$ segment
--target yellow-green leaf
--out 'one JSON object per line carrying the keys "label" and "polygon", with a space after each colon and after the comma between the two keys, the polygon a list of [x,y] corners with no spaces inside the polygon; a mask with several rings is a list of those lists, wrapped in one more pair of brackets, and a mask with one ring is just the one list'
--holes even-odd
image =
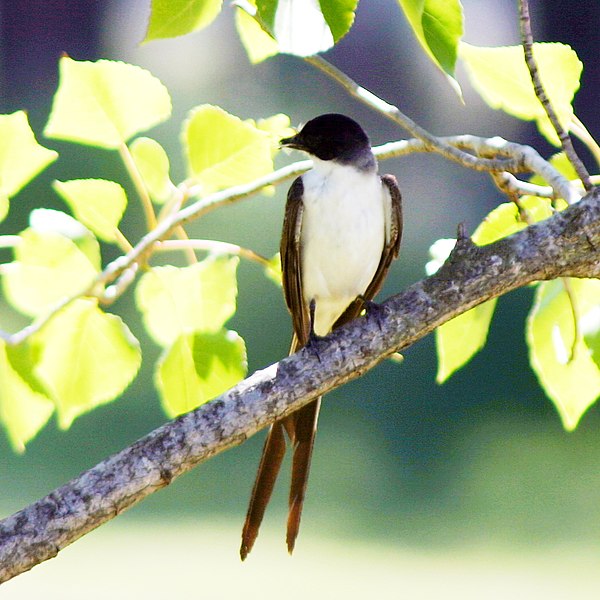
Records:
{"label": "yellow-green leaf", "polygon": [[[535,94],[530,75],[525,62],[523,48],[519,46],[489,48],[473,46],[462,42],[460,49],[460,56],[463,61],[472,84],[485,101],[493,108],[502,110],[518,118],[526,120],[535,120],[540,131],[552,144],[559,146],[560,142],[543,108]],[[558,43],[535,43],[533,50],[542,82],[547,95],[563,127],[569,130],[573,114],[572,101],[579,87],[582,65],[573,49],[567,45]]]}
{"label": "yellow-green leaf", "polygon": [[581,331],[584,337],[584,341],[589,351],[590,356],[597,366],[600,368],[600,299],[599,297],[597,306],[591,309],[579,323]]}
{"label": "yellow-green leaf", "polygon": [[281,287],[282,285],[282,271],[281,264],[280,253],[276,253],[269,261],[268,265],[265,268],[265,275],[278,286]]}
{"label": "yellow-green leaf", "polygon": [[7,215],[9,199],[58,157],[57,153],[42,146],[36,141],[34,134],[29,125],[26,113],[21,110],[11,114],[0,115],[0,221]]}
{"label": "yellow-green leaf", "polygon": [[[472,237],[473,242],[481,246],[486,245],[513,234],[523,229],[528,225],[521,220],[517,205],[512,202],[501,204],[487,215],[475,231]],[[528,217],[532,223],[541,221],[552,216],[553,212],[550,200],[531,196],[523,196],[520,201],[522,208],[526,210]]]}
{"label": "yellow-green leaf", "polygon": [[136,290],[136,300],[138,308],[142,312],[146,328],[158,344],[165,346],[172,344],[181,334],[200,331],[212,333],[220,330],[228,319],[235,313],[237,292],[236,271],[239,260],[237,257],[210,256],[203,261],[188,267],[179,268],[171,266],[156,267],[146,272],[139,281]]}
{"label": "yellow-green leaf", "polygon": [[157,39],[177,37],[205,28],[214,20],[221,10],[223,0],[151,0],[151,14],[147,33],[144,42]]}
{"label": "yellow-green leaf", "polygon": [[127,204],[127,199],[124,188],[116,182],[100,179],[79,179],[81,180],[55,181],[53,187],[69,206],[77,219],[103,240],[107,242],[115,242],[117,229]]}
{"label": "yellow-green leaf", "polygon": [[[532,367],[546,393],[556,406],[565,428],[570,431],[575,428],[584,412],[593,404],[600,395],[600,370],[592,358],[582,335],[576,335],[573,308],[566,290],[564,280],[559,279],[540,283],[536,291],[535,301],[527,321],[527,339]],[[582,279],[567,279],[567,284],[575,298],[576,312],[583,321],[589,312],[597,310],[600,293],[600,280]]]}
{"label": "yellow-green leaf", "polygon": [[33,339],[38,348],[39,360],[35,367],[35,374],[45,387],[55,403],[59,427],[67,429],[78,416],[118,397],[135,377],[141,362],[141,355],[139,344],[122,320],[116,315],[105,313],[99,309],[94,299],[78,299],[59,312]]}
{"label": "yellow-green leaf", "polygon": [[164,85],[148,71],[140,67],[116,61],[102,60],[95,62],[80,62],[64,56],[60,61],[59,86],[55,95],[51,113],[45,131],[46,136],[59,139],[111,149],[117,148],[137,133],[148,129],[169,118],[171,111],[170,95]]}
{"label": "yellow-green leaf", "polygon": [[190,411],[225,391],[243,379],[247,370],[247,362],[244,340],[234,331],[221,330],[214,333],[194,333],[184,334],[177,338],[171,346],[165,350],[158,363],[155,374],[155,380],[165,412],[171,417]]}
{"label": "yellow-green leaf", "polygon": [[162,146],[156,141],[150,138],[145,137],[135,138],[130,147],[130,151],[136,166],[153,201],[157,203],[161,204],[170,198],[174,185],[171,181],[169,175],[170,166],[168,157]]}
{"label": "yellow-green leaf", "polygon": [[449,81],[460,96],[460,87],[454,77],[459,42],[463,34],[463,15],[460,0],[397,0],[420,44],[434,64],[447,75]]}
{"label": "yellow-green leaf", "polygon": [[188,166],[188,172],[194,183],[201,186],[203,193],[208,193],[224,188],[248,182],[273,171],[271,152],[271,136],[250,123],[241,120],[218,107],[210,105],[203,105],[194,109],[184,124],[182,139]]}
{"label": "yellow-green leaf", "polygon": [[446,380],[457,370],[461,368],[470,361],[472,357],[484,347],[496,304],[496,299],[492,299],[454,318],[436,329],[436,346],[438,361],[438,367],[436,381],[441,384]]}
{"label": "yellow-green leaf", "polygon": [[7,354],[7,346],[0,340],[0,421],[6,431],[13,450],[17,452],[23,452],[27,443],[32,439],[46,423],[54,409],[54,405],[44,392],[31,385],[12,364]]}
{"label": "yellow-green leaf", "polygon": [[256,2],[257,12],[257,18],[273,36],[278,44],[280,52],[292,54],[299,56],[307,56],[328,50],[344,36],[350,29],[354,21],[354,14],[359,0],[320,0],[318,4],[314,2],[305,2],[301,3],[294,0],[260,0]]}
{"label": "yellow-green leaf", "polygon": [[[278,53],[279,51],[279,45],[275,39],[263,29],[253,16],[241,7],[237,7],[235,13],[235,20],[238,33],[251,63],[256,64]],[[252,0],[253,5],[255,0]]]}
{"label": "yellow-green leaf", "polygon": [[12,305],[23,313],[33,316],[40,315],[53,307],[64,298],[81,292],[90,285],[98,272],[99,260],[99,250],[97,241],[93,238],[87,238],[86,243],[93,251],[98,261],[91,261],[89,255],[78,247],[77,241],[62,234],[30,227],[20,234],[22,240],[15,248],[15,260],[4,273],[2,279],[5,293]]}

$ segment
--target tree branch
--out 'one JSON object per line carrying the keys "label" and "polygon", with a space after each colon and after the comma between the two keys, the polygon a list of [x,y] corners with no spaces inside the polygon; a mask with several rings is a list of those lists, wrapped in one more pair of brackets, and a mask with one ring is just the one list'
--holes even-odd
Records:
{"label": "tree branch", "polygon": [[395,352],[407,347],[453,317],[483,302],[535,281],[563,277],[600,277],[600,191],[596,190],[576,204],[546,220],[488,246],[477,247],[467,238],[461,238],[444,266],[434,275],[417,283],[383,303],[383,310],[355,321],[333,332],[319,347],[318,356],[307,348],[251,376],[213,401],[168,423],[29,506],[0,522],[0,582],[5,581],[54,556],[66,546],[210,457],[242,442],[269,424],[296,410],[313,399],[361,375]]}

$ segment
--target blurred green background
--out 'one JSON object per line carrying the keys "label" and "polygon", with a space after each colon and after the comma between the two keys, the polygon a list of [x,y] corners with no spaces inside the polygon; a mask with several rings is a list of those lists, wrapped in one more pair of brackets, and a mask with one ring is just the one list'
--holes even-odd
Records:
{"label": "blurred green background", "polygon": [[[279,597],[283,592],[288,597],[493,598],[594,598],[600,582],[600,441],[598,408],[592,408],[574,433],[567,434],[528,366],[523,325],[533,293],[527,288],[500,300],[486,349],[442,387],[434,383],[436,364],[432,335],[408,350],[402,365],[388,363],[325,398],[301,532],[293,560],[285,556],[284,533],[287,479],[282,476],[257,545],[244,566],[237,557],[240,531],[263,440],[261,435],[203,465],[43,565],[5,585],[3,598],[49,598]],[[405,133],[354,101],[298,58],[281,56],[251,68],[235,33],[230,5],[208,30],[188,37],[139,47],[148,13],[147,1],[0,1],[0,113],[25,108],[41,143],[60,152],[60,160],[17,196],[0,233],[14,233],[26,227],[29,210],[39,205],[66,210],[49,186],[51,180],[97,176],[129,183],[115,153],[44,140],[42,133],[57,80],[57,62],[62,51],[79,60],[119,59],[146,67],[168,86],[174,101],[174,118],[150,132],[169,150],[175,182],[184,176],[178,141],[182,119],[197,104],[214,103],[243,118],[258,118],[284,111],[296,125],[322,112],[345,112],[363,123],[375,145],[402,137]],[[363,85],[393,103],[433,133],[495,135],[535,145],[544,154],[552,152],[531,127],[485,107],[464,79],[464,106],[418,48],[394,0],[361,3],[353,30],[327,57]],[[0,434],[0,516],[5,516],[27,505],[165,421],[152,385],[152,366],[158,352],[145,335],[129,295],[114,306],[145,346],[143,371],[122,399],[79,419],[67,433],[50,424],[20,457],[12,453],[4,436]],[[440,237],[454,237],[459,221],[471,232],[484,215],[503,199],[484,175],[470,172],[434,156],[416,155],[383,163],[380,170],[397,175],[405,198],[405,232],[401,254],[380,297],[389,296],[424,276],[428,246]],[[571,3],[568,13],[556,0],[532,3],[535,36],[570,43],[584,62],[583,86],[575,102],[576,112],[594,136],[600,137],[597,103],[600,5],[580,0]],[[264,278],[258,265],[242,262],[239,271],[238,313],[229,325],[247,340],[250,372],[286,355],[291,327],[279,289]],[[270,257],[278,248],[286,185],[272,197],[255,197],[190,225],[190,235],[238,243]],[[467,42],[485,45],[518,43],[515,1],[464,0]],[[24,324],[24,319],[0,303],[0,327],[13,332]],[[131,210],[124,226],[131,240],[142,234],[142,223]],[[111,249],[103,248],[105,262],[116,256]]]}

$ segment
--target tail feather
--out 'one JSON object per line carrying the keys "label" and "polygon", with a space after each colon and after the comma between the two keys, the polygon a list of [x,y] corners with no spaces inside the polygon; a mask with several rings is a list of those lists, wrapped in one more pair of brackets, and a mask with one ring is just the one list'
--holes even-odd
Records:
{"label": "tail feather", "polygon": [[286,450],[286,444],[283,425],[280,420],[272,425],[265,443],[247,514],[242,533],[242,541],[240,549],[241,560],[245,559],[251,550],[258,535],[259,529],[264,516],[265,510],[272,494],[275,482],[279,472]]}
{"label": "tail feather", "polygon": [[292,468],[292,476],[289,500],[289,508],[286,541],[289,554],[293,552],[299,529],[302,511],[308,479],[320,405],[321,398],[319,398],[294,413],[295,421],[294,437],[292,440],[294,444]]}

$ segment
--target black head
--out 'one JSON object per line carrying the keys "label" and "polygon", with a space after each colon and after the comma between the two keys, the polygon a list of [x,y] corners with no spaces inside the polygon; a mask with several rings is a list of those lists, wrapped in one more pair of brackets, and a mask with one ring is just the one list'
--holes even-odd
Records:
{"label": "black head", "polygon": [[366,150],[370,151],[370,145],[369,138],[359,124],[345,115],[332,113],[319,116],[307,122],[297,134],[289,138],[285,138],[280,141],[280,145],[302,150],[322,160],[336,160],[340,162],[352,162]]}

